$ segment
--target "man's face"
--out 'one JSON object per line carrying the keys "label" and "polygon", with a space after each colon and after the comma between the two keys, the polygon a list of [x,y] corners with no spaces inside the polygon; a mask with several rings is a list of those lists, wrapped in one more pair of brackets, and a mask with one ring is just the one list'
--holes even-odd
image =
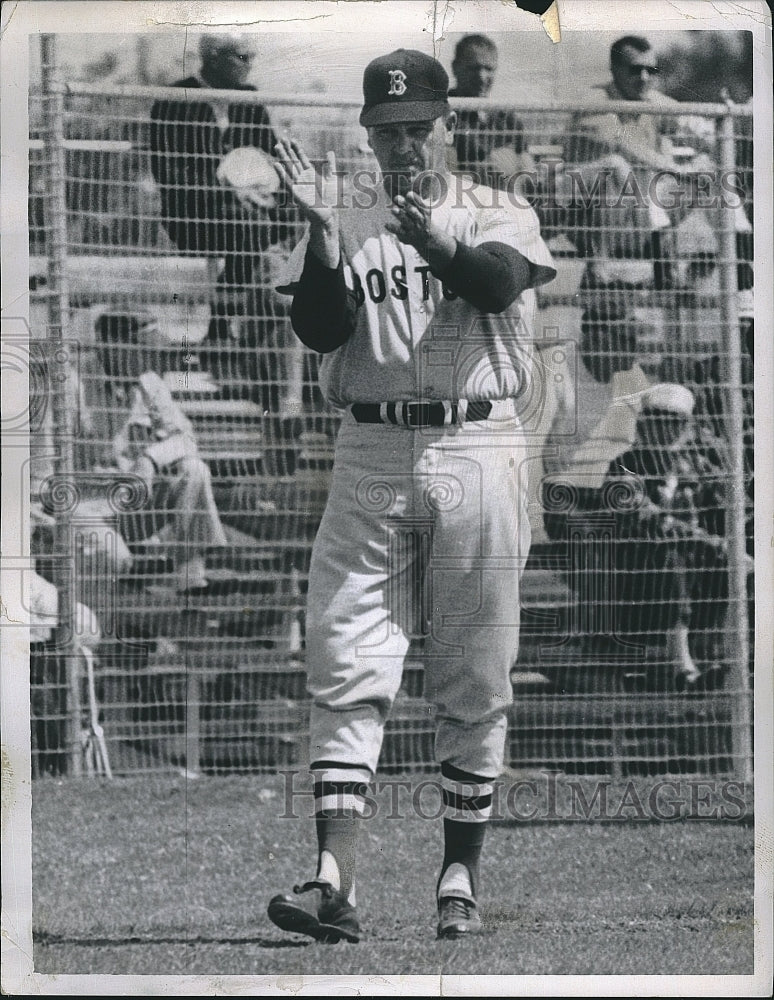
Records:
{"label": "man's face", "polygon": [[658,69],[653,51],[640,52],[633,48],[627,47],[622,50],[619,59],[611,63],[611,71],[615,85],[625,100],[642,101],[651,88],[658,73]]}
{"label": "man's face", "polygon": [[456,81],[456,89],[459,95],[465,97],[487,97],[493,84],[497,68],[497,51],[484,46],[474,46],[463,51],[459,57],[453,62],[452,68]]}
{"label": "man's face", "polygon": [[446,118],[441,116],[433,121],[415,122],[401,122],[373,126],[368,129],[369,144],[373,150],[382,173],[384,186],[390,197],[402,194],[421,183],[422,189],[419,193],[426,197],[432,197],[432,193],[427,187],[431,182],[430,173],[446,175],[446,146],[451,143],[456,116],[452,113]]}
{"label": "man's face", "polygon": [[243,86],[249,73],[254,55],[248,46],[236,43],[214,51],[202,65],[202,77],[213,87],[223,89],[231,89]]}

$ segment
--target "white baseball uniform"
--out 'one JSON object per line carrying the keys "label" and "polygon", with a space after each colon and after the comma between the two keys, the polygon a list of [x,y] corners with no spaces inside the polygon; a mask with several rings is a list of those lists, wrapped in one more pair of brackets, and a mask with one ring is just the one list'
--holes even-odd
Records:
{"label": "white baseball uniform", "polygon": [[[418,252],[385,230],[390,205],[380,186],[350,205],[340,210],[340,235],[346,282],[359,304],[353,336],[321,361],[321,387],[330,404],[344,411],[336,446],[333,478],[327,505],[314,545],[310,570],[307,629],[308,687],[313,699],[311,715],[311,760],[340,762],[376,771],[386,718],[401,684],[403,666],[412,641],[425,665],[425,695],[436,707],[436,758],[470,773],[495,778],[502,768],[507,710],[512,698],[509,674],[519,646],[519,579],[529,549],[525,455],[530,416],[536,406],[531,368],[535,295],[531,287],[500,315],[486,314],[442,286]],[[450,177],[447,196],[433,208],[432,222],[470,248],[496,240],[518,250],[529,261],[533,288],[552,279],[555,273],[534,212],[466,179]],[[443,401],[447,425],[413,429],[401,423],[402,403],[417,400]],[[352,403],[381,404],[382,423],[358,423],[349,408]],[[301,274],[307,246],[303,239],[289,261],[288,285]],[[488,420],[468,420],[464,416],[472,401],[491,401]]]}

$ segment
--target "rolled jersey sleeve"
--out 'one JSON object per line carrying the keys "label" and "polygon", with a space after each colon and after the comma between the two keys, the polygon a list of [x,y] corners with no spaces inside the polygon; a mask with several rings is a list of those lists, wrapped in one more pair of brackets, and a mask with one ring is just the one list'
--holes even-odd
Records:
{"label": "rolled jersey sleeve", "polygon": [[446,267],[432,272],[453,292],[484,312],[497,314],[504,311],[530,284],[530,266],[528,261],[515,249],[503,243],[492,242],[483,244],[474,248],[458,243],[454,257]]}
{"label": "rolled jersey sleeve", "polygon": [[287,262],[276,291],[281,294],[294,296],[291,311],[291,324],[299,340],[310,349],[320,354],[331,353],[348,340],[354,330],[356,306],[346,284],[342,257],[337,268],[327,268],[309,250],[309,236],[308,231],[292,252]]}
{"label": "rolled jersey sleeve", "polygon": [[550,253],[541,236],[538,218],[531,206],[514,206],[510,211],[503,207],[482,209],[477,216],[478,228],[472,245],[476,247],[491,243],[500,243],[517,251],[529,264],[529,282],[527,287],[536,288],[549,282],[556,277],[556,269]]}

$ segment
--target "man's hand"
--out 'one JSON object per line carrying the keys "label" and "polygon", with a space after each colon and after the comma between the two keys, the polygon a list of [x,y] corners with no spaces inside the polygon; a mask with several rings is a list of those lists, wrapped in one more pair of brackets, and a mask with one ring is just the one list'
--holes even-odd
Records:
{"label": "man's hand", "polygon": [[395,235],[399,241],[412,246],[424,255],[431,233],[431,216],[430,205],[415,192],[409,191],[405,196],[397,195],[393,200],[391,211],[396,220],[385,223],[387,230]]}
{"label": "man's hand", "polygon": [[244,211],[252,215],[262,213],[274,207],[276,203],[273,193],[267,192],[259,187],[251,188],[233,189],[232,194]]}
{"label": "man's hand", "polygon": [[673,165],[670,169],[675,176],[684,179],[690,179],[697,174],[708,174],[714,177],[717,171],[715,162],[712,158],[703,152],[700,152],[687,159],[673,159]]}
{"label": "man's hand", "polygon": [[276,161],[275,165],[281,178],[289,189],[294,200],[303,215],[312,222],[329,228],[335,219],[335,210],[337,195],[336,166],[334,151],[327,152],[327,161],[321,173],[317,171],[298,142],[291,139],[282,139],[275,145]]}
{"label": "man's hand", "polygon": [[399,194],[394,198],[391,210],[394,218],[385,224],[385,228],[401,242],[412,246],[434,267],[441,267],[452,260],[456,251],[456,239],[432,224],[430,204],[414,191],[410,191],[404,196]]}
{"label": "man's hand", "polygon": [[301,147],[295,140],[283,139],[275,145],[277,159],[276,168],[290,191],[302,214],[310,222],[309,248],[322,264],[329,268],[337,268],[340,258],[340,249],[337,210],[337,183],[335,153],[331,151],[327,153],[327,161],[321,173],[316,170]]}

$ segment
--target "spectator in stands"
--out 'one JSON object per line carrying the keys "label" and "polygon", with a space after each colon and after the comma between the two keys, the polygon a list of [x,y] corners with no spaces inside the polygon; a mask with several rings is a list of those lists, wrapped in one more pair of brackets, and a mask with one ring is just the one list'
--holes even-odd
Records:
{"label": "spectator in stands", "polygon": [[[59,594],[56,586],[37,571],[32,571],[29,578],[30,594],[30,712],[34,774],[66,774],[69,754],[81,748],[68,746],[67,734],[68,722],[68,657],[58,649],[54,640],[59,611]],[[75,601],[75,631],[74,652],[97,649],[102,637],[98,618],[88,606]]]}
{"label": "spectator in stands", "polygon": [[[571,136],[566,158],[590,192],[603,173],[609,176],[607,204],[595,204],[576,213],[577,232],[572,234],[582,255],[590,258],[583,285],[589,289],[616,287],[645,287],[668,288],[678,283],[675,267],[676,248],[675,228],[689,213],[691,178],[699,171],[713,170],[708,154],[715,148],[712,122],[695,116],[606,112],[603,108],[575,116],[570,128]],[[613,44],[610,55],[611,82],[597,88],[603,101],[634,101],[667,110],[679,108],[679,103],[653,87],[659,71],[656,56],[646,38],[625,35]],[[700,259],[714,258],[715,237],[703,211],[692,211],[691,224],[683,235]],[[658,174],[660,178],[657,186],[658,198],[652,197],[652,183]],[[620,199],[615,196],[629,190],[628,196]]]}
{"label": "spectator in stands", "polygon": [[122,514],[120,518],[121,532],[131,546],[145,540],[147,545],[158,541],[163,528],[170,536],[170,552],[175,568],[178,591],[182,593],[202,592],[209,586],[205,563],[205,550],[209,547],[225,547],[227,540],[213,496],[209,468],[199,455],[193,429],[165,383],[155,372],[147,370],[139,336],[139,324],[124,315],[105,314],[97,322],[97,337],[113,403],[120,410],[119,429],[113,439],[114,460],[120,469],[138,476],[147,486],[147,501],[143,509]]}
{"label": "spectator in stands", "polygon": [[236,103],[218,99],[194,100],[188,96],[200,89],[255,91],[246,81],[254,55],[251,36],[228,34],[204,34],[199,41],[200,73],[175,82],[189,99],[156,101],[152,107],[150,136],[152,173],[160,188],[163,225],[176,248],[187,253],[222,257],[224,263],[212,301],[209,328],[199,354],[200,363],[220,382],[224,396],[250,396],[255,385],[277,375],[258,368],[258,346],[274,335],[272,301],[261,272],[261,252],[284,236],[289,214],[276,205],[273,193],[277,180],[267,160],[267,184],[244,193],[221,183],[217,174],[224,156],[238,147],[255,147],[271,158],[276,140],[266,109],[258,102]]}
{"label": "spectator in stands", "polygon": [[705,450],[695,445],[693,419],[694,397],[690,390],[678,384],[661,383],[644,392],[633,447],[611,462],[605,482],[606,505],[615,518],[614,553],[615,584],[608,589],[615,603],[614,625],[618,635],[642,637],[643,642],[651,645],[666,636],[666,659],[678,684],[694,684],[703,675],[692,650],[691,634],[721,628],[728,598],[723,512],[725,507],[722,470]]}
{"label": "spectator in stands", "polygon": [[543,527],[565,565],[562,575],[575,595],[576,612],[571,638],[596,657],[600,643],[610,641],[609,608],[604,588],[610,586],[609,573],[604,576],[604,565],[609,556],[605,548],[610,528],[603,501],[603,485],[610,462],[633,444],[642,393],[651,383],[638,361],[642,325],[626,312],[621,302],[584,314],[574,367],[570,364],[561,381],[554,386],[557,391],[556,412],[544,445],[543,460],[545,475],[541,483]]}
{"label": "spectator in stands", "polygon": [[[523,124],[511,110],[458,110],[454,144],[450,151],[450,170],[472,174],[478,183],[499,187],[505,186],[513,175],[534,170],[534,162],[525,147]],[[489,96],[498,67],[498,51],[494,42],[485,35],[471,34],[463,37],[457,44],[452,65],[456,86],[449,91],[449,97],[484,98]]]}
{"label": "spectator in stands", "polygon": [[[74,448],[74,474],[71,484],[76,490],[75,506],[69,514],[76,566],[79,570],[74,579],[76,598],[102,616],[110,599],[107,583],[131,567],[132,555],[114,523],[114,512],[99,485],[89,474],[94,471],[100,459],[100,428],[89,403],[89,389],[94,380],[85,375],[83,356],[71,351],[69,361],[59,373],[66,374],[63,384],[65,403],[75,431]],[[44,576],[49,573],[55,544],[54,496],[62,479],[58,476],[54,459],[57,453],[52,401],[53,386],[48,359],[51,345],[40,341],[31,341],[29,378],[30,422],[30,550]]]}
{"label": "spectator in stands", "polygon": [[623,303],[619,302],[584,313],[581,326],[581,337],[574,371],[568,371],[562,380],[556,415],[547,438],[544,459],[546,475],[543,482],[544,517],[547,535],[558,542],[568,538],[568,514],[578,518],[583,512],[592,513],[601,510],[601,490],[610,462],[634,443],[636,423],[641,406],[641,394],[651,383],[637,360],[642,323],[626,313]]}

